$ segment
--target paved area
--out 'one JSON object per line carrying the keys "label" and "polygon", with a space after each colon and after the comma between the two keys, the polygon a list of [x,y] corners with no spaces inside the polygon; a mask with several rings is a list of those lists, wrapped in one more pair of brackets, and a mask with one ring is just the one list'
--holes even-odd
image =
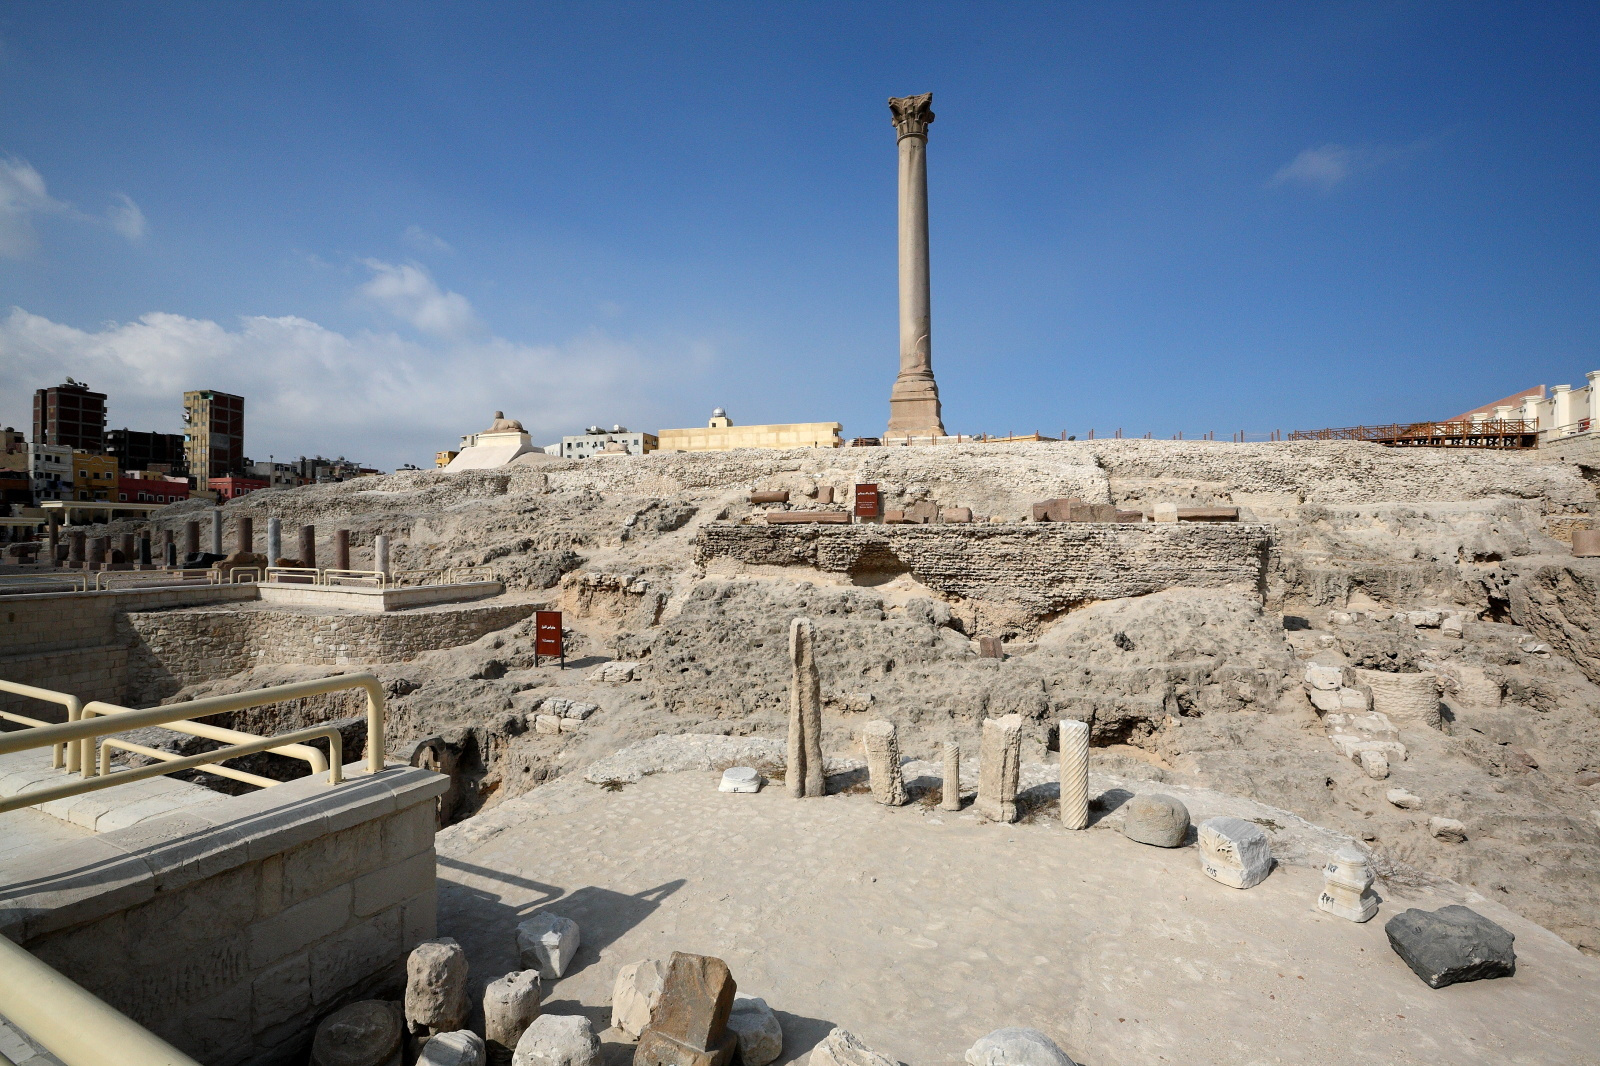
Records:
{"label": "paved area", "polygon": [[[852,1030],[878,1051],[912,1065],[956,1063],[978,1036],[1006,1024],[1039,1027],[1085,1066],[1362,1062],[1397,1064],[1600,1063],[1600,962],[1499,906],[1470,896],[1470,904],[1517,934],[1518,973],[1512,978],[1430,990],[1388,948],[1382,922],[1402,909],[1463,901],[1452,887],[1386,892],[1378,918],[1359,926],[1315,910],[1321,875],[1303,866],[1280,866],[1262,886],[1241,893],[1206,879],[1192,847],[1168,851],[1133,843],[1108,827],[1073,833],[1047,821],[1005,827],[919,805],[889,809],[860,794],[796,801],[773,787],[755,795],[718,794],[714,771],[661,773],[630,784],[598,786],[569,777],[501,805],[439,835],[440,931],[467,947],[476,988],[517,966],[513,926],[542,905],[580,922],[584,941],[572,971],[546,989],[546,1011],[585,1014],[605,1030],[612,982],[620,965],[676,949],[724,957],[744,992],[768,999],[786,1030],[783,1063],[799,1059],[835,1024]],[[607,1066],[625,1063],[632,1049],[604,1033]]]}

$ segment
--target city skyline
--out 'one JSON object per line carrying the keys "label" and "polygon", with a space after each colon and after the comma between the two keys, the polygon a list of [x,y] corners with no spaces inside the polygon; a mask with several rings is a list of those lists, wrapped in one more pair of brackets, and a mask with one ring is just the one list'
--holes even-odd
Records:
{"label": "city skyline", "polygon": [[218,388],[250,399],[249,455],[348,454],[388,469],[429,460],[504,409],[546,444],[595,422],[651,430],[703,424],[713,406],[746,423],[840,420],[848,437],[881,434],[895,365],[895,138],[886,98],[932,91],[940,117],[928,144],[933,350],[949,432],[1231,433],[1443,417],[1535,384],[1580,383],[1597,356],[1595,316],[1596,13],[1585,7],[1358,5],[1311,13],[1229,4],[1197,14],[1148,5],[1118,9],[802,6],[756,15],[726,5],[669,10],[607,6],[537,13],[488,5],[454,18],[424,7],[351,5],[250,12],[191,6],[14,9],[0,23],[0,85],[13,103],[0,120],[0,423],[25,426],[30,393],[74,376],[107,393],[110,425],[168,433],[179,427],[184,390]]}

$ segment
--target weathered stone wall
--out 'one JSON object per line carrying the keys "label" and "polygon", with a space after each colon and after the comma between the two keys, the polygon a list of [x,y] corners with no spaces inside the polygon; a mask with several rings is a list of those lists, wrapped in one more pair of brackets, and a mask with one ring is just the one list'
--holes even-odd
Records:
{"label": "weathered stone wall", "polygon": [[1265,526],[1199,523],[1122,525],[1078,523],[900,526],[768,526],[707,523],[696,539],[696,561],[703,566],[722,558],[753,565],[808,566],[827,572],[855,576],[907,573],[926,586],[944,595],[1014,603],[1040,615],[1055,613],[1082,602],[1142,595],[1174,587],[1197,587],[1259,592],[1264,584],[1270,537]]}
{"label": "weathered stone wall", "polygon": [[[255,599],[254,585],[241,585],[0,596],[0,679],[70,693],[82,699],[124,700],[128,650],[118,636],[118,617],[126,610],[147,611],[209,603]],[[45,720],[65,720],[58,706],[8,694],[0,694],[0,708]]]}
{"label": "weathered stone wall", "polygon": [[209,1066],[262,1066],[304,1062],[315,1021],[345,1002],[382,993],[392,996],[403,983],[403,958],[417,943],[434,935],[436,919],[435,800],[449,780],[427,771],[395,767],[374,778],[359,773],[337,788],[308,779],[218,801],[203,812],[192,810],[0,862],[0,932],[136,1021]]}
{"label": "weathered stone wall", "polygon": [[177,611],[129,612],[121,622],[123,644],[128,647],[127,698],[137,703],[150,703],[169,696],[185,685],[218,678],[265,665],[361,666],[408,661],[423,651],[463,645],[530,616],[538,605],[526,603],[476,605],[379,614],[275,609],[234,610],[207,608]]}

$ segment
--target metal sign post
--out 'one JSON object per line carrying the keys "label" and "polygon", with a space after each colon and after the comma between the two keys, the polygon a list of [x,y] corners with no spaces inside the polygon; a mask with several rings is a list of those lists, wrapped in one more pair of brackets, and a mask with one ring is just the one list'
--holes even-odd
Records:
{"label": "metal sign post", "polygon": [[536,635],[535,648],[536,666],[540,665],[543,656],[554,656],[560,658],[561,668],[565,668],[562,616],[560,611],[537,611],[535,615]]}
{"label": "metal sign post", "polygon": [[854,488],[854,515],[857,519],[878,517],[880,500],[878,484],[857,484]]}

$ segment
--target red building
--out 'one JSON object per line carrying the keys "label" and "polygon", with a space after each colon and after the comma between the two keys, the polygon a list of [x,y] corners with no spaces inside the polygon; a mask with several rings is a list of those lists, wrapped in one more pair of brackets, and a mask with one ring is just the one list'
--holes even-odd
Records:
{"label": "red building", "polygon": [[191,491],[189,481],[185,478],[120,476],[118,488],[118,502],[131,502],[165,504],[188,499]]}
{"label": "red building", "polygon": [[269,488],[269,481],[265,479],[252,478],[237,476],[211,477],[208,482],[209,488],[218,494],[218,500],[227,500],[236,498],[257,490]]}

